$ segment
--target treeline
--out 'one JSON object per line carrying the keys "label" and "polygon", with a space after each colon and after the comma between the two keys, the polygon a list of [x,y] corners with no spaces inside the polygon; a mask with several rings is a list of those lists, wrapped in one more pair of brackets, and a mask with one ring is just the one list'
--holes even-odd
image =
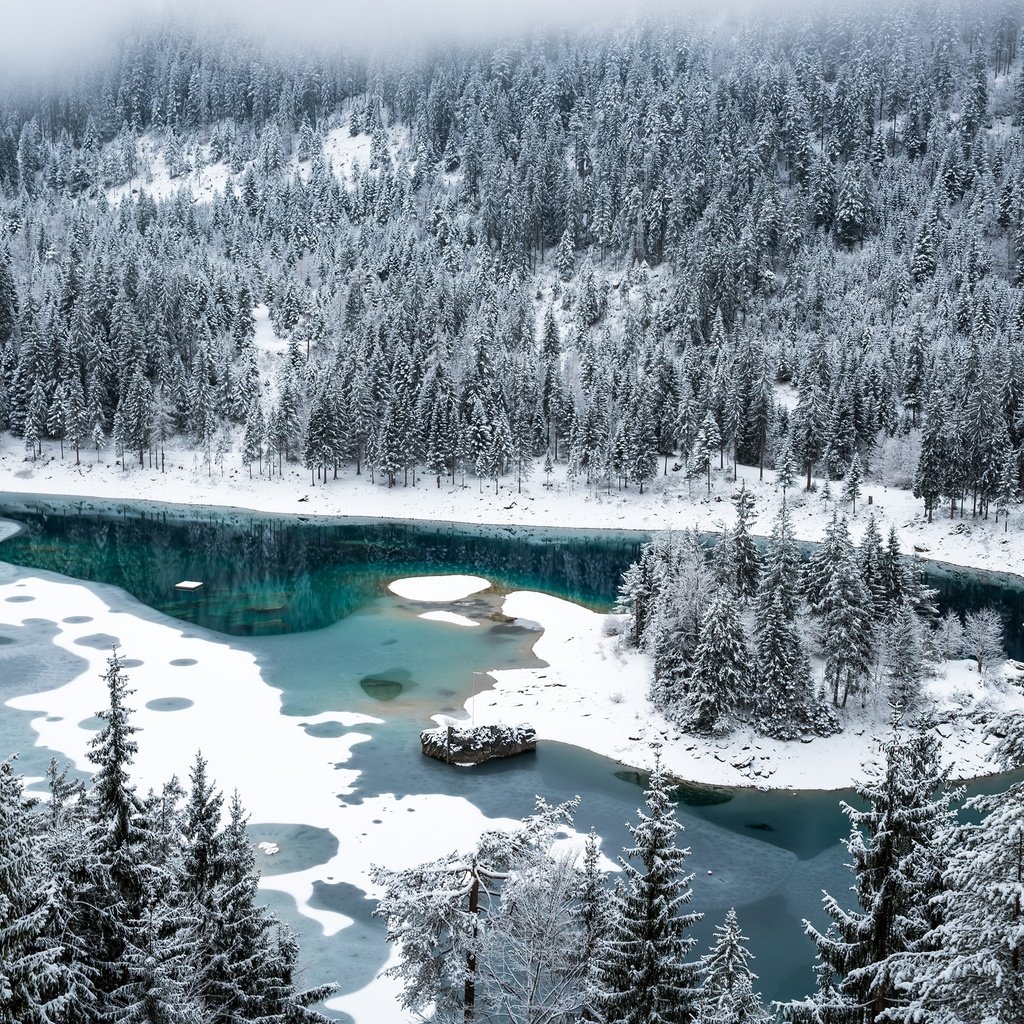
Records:
{"label": "treeline", "polygon": [[205,760],[197,754],[186,790],[174,776],[161,790],[139,795],[128,774],[137,746],[127,700],[131,693],[115,649],[105,676],[110,702],[88,756],[95,770],[90,785],[75,781],[51,762],[46,803],[26,797],[13,761],[0,762],[0,1020],[5,1024],[105,1024],[110,1021],[194,1024],[218,1022],[319,1023],[327,1019],[310,1007],[333,991],[333,986],[301,990],[296,937],[259,903],[253,844],[246,831],[247,816],[236,792],[228,804],[228,824],[222,824],[224,799],[207,775]]}
{"label": "treeline", "polygon": [[[123,462],[157,463],[171,439],[192,445],[213,465],[231,456],[263,472],[299,460],[324,479],[351,465],[395,484],[427,477],[523,478],[541,458],[593,486],[644,486],[672,462],[711,482],[711,462],[735,461],[840,479],[857,463],[867,473],[896,444],[902,484],[913,483],[929,514],[946,501],[951,514],[1008,514],[1022,483],[1024,369],[1022,283],[1024,69],[1017,53],[1021,15],[1015,3],[907,0],[784,18],[752,16],[735,36],[669,23],[460,49],[351,70],[345,61],[289,57],[174,26],[129,40],[95,83],[79,82],[65,93],[0,101],[0,402],[0,420],[36,457],[45,438],[99,451],[111,441]],[[183,187],[155,200],[142,182],[111,207],[103,189],[140,171],[142,130]],[[275,360],[254,343],[254,308],[264,305],[289,352]],[[186,182],[210,164],[225,164],[224,190],[197,203]],[[364,164],[336,174],[330,160],[354,133],[369,144]]]}
{"label": "treeline", "polygon": [[[664,535],[644,546],[641,558],[623,574],[618,610],[626,613],[622,640],[652,655],[654,669],[651,696],[656,706],[681,727],[699,732],[726,733],[739,724],[751,724],[761,734],[789,740],[804,735],[827,735],[840,729],[832,707],[845,707],[851,695],[859,696],[861,704],[890,705],[905,714],[920,712],[928,705],[922,691],[931,667],[949,658],[971,657],[986,676],[1004,661],[1002,620],[992,608],[968,613],[964,624],[954,611],[940,617],[918,566],[902,555],[895,526],[884,543],[874,518],[870,515],[859,546],[851,541],[846,518],[834,512],[823,542],[804,561],[794,538],[789,510],[783,502],[763,553],[750,534],[753,497],[743,488],[733,496],[737,521],[710,550],[697,532]],[[821,683],[812,667],[812,656],[824,663]]]}
{"label": "treeline", "polygon": [[[437,1024],[467,1021],[632,1024],[837,1024],[936,1021],[976,1024],[1017,1021],[1024,1012],[1022,901],[1024,894],[1024,788],[1018,781],[1001,794],[966,801],[970,821],[960,821],[940,756],[941,742],[926,719],[899,726],[879,745],[879,762],[857,788],[858,806],[842,805],[852,827],[846,844],[853,876],[850,894],[823,896],[826,930],[804,923],[817,948],[816,990],[807,998],[767,1007],[760,996],[737,914],[728,912],[707,954],[697,956],[691,928],[704,916],[691,908],[693,874],[686,873],[669,778],[657,760],[644,808],[630,827],[632,845],[623,851],[614,886],[601,870],[594,836],[579,855],[553,846],[553,839],[575,808],[575,802],[554,809],[544,804],[514,832],[486,832],[476,847],[406,871],[377,871],[384,893],[378,911],[403,957],[391,973],[403,982],[403,1004],[413,1012],[432,1006]],[[1001,723],[997,756],[1007,770],[1024,767],[1024,724],[1019,714]]]}

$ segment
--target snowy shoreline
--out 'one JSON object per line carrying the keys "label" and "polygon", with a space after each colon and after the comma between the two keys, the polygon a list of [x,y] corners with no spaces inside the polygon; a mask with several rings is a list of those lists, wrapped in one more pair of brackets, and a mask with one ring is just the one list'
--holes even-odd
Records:
{"label": "snowy shoreline", "polygon": [[[545,667],[491,671],[494,685],[465,701],[466,716],[478,725],[530,725],[540,739],[578,746],[633,769],[648,770],[653,766],[653,747],[659,745],[666,770],[683,783],[731,789],[832,791],[850,788],[863,774],[863,765],[875,760],[877,742],[889,726],[886,712],[849,713],[843,732],[834,736],[789,742],[770,739],[744,727],[724,738],[685,733],[666,719],[648,700],[651,668],[649,656],[624,647],[605,629],[608,617],[554,596],[521,590],[505,596],[502,613],[542,630],[533,650]],[[989,759],[988,724],[995,715],[1024,709],[1024,694],[1020,690],[1021,671],[1009,666],[1000,685],[983,683],[970,660],[944,662],[925,686],[935,702],[944,757],[956,782],[999,774],[999,766]],[[447,715],[433,716],[439,726],[454,721]]]}
{"label": "snowy shoreline", "polygon": [[[653,479],[642,496],[634,490],[605,492],[569,482],[558,465],[547,487],[538,466],[520,494],[512,477],[502,483],[497,494],[490,484],[453,485],[446,477],[438,489],[433,477],[419,477],[415,486],[374,484],[345,467],[339,480],[311,486],[308,471],[287,465],[283,476],[250,479],[247,471],[228,462],[223,477],[217,469],[211,477],[193,452],[167,450],[166,473],[134,466],[124,472],[106,452],[98,464],[87,450],[76,467],[71,451],[61,460],[54,442],[44,444],[44,455],[34,463],[5,435],[0,448],[0,494],[102,502],[145,501],[185,505],[214,511],[296,515],[310,518],[383,519],[505,529],[540,528],[650,532],[695,528],[712,533],[729,527],[735,519],[730,495],[744,485],[756,499],[753,533],[766,536],[784,496],[775,485],[773,472],[741,465],[737,483],[730,472],[715,472],[710,496],[702,483],[671,472]],[[883,535],[895,525],[904,551],[953,566],[1019,574],[1024,565],[1024,513],[1019,505],[1011,511],[1008,530],[991,520],[950,518],[943,510],[928,524],[921,502],[908,491],[866,481],[862,500],[851,520],[851,533],[856,541],[873,512]],[[834,510],[850,513],[844,504],[822,498],[823,480],[815,493],[792,487],[786,497],[797,541],[820,542]]]}
{"label": "snowy shoreline", "polygon": [[[518,592],[505,597],[505,614],[543,627],[535,654],[551,667],[492,672],[494,687],[475,696],[475,718],[479,723],[514,724],[528,720],[541,738],[576,745],[633,768],[650,768],[652,743],[662,743],[667,769],[678,778],[696,784],[734,788],[836,790],[849,787],[873,755],[874,743],[887,724],[873,719],[853,720],[839,736],[785,744],[741,730],[722,740],[681,733],[655,710],[647,698],[651,669],[645,655],[620,648],[615,638],[604,635],[604,615],[542,593]],[[94,502],[100,507],[125,501],[165,508],[220,513],[287,515],[308,519],[350,521],[379,519],[362,507],[341,511],[328,502],[348,494],[391,496],[404,499],[396,521],[502,531],[534,528],[647,533],[657,528],[696,526],[710,530],[729,522],[731,482],[719,481],[721,500],[693,501],[669,516],[663,510],[671,491],[656,492],[650,507],[639,505],[648,495],[600,501],[585,493],[546,492],[539,497],[547,510],[561,506],[561,515],[526,518],[522,510],[508,523],[443,519],[418,498],[434,495],[435,488],[385,488],[346,483],[326,490],[319,506],[311,498],[297,508],[284,506],[296,491],[263,480],[264,489],[244,495],[254,499],[249,506],[215,504],[217,500],[243,496],[214,480],[210,490],[177,488],[173,499],[152,497],[145,487],[127,488],[150,478],[137,473],[116,473],[126,486],[108,497],[34,489],[5,494],[16,507],[18,498]],[[986,757],[985,726],[969,717],[988,698],[964,662],[944,665],[937,683],[948,725],[944,742],[956,779],[979,778],[997,771]],[[828,507],[815,495],[790,499],[791,507],[811,514],[794,516],[800,540],[818,541]],[[465,580],[467,593],[488,585],[484,579],[457,576],[458,586],[433,590],[420,579],[392,583],[414,600],[449,602]],[[1006,554],[963,543],[959,559],[933,559],[940,567],[1010,573],[978,555]],[[766,485],[755,491],[764,502],[757,520],[766,532],[774,490]],[[454,629],[471,623],[434,608],[425,614]],[[641,524],[610,520],[630,499]],[[1014,686],[996,710],[1017,709],[1019,693]],[[17,478],[18,485],[61,482],[56,476],[45,482],[35,475]],[[707,504],[719,519],[694,521]],[[646,521],[660,508],[664,521],[657,526]],[[516,509],[528,508],[529,495],[521,495]],[[466,702],[467,715],[474,714],[473,699]],[[867,516],[859,515],[853,526],[863,526]],[[0,482],[7,486],[2,464],[0,457]],[[567,520],[588,525],[568,527]]]}

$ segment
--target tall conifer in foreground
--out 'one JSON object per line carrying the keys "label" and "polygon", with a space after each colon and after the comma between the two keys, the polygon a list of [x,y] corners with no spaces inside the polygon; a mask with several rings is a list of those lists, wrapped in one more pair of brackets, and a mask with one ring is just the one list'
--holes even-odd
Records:
{"label": "tall conifer in foreground", "polygon": [[696,942],[687,932],[704,915],[682,911],[693,895],[689,886],[693,876],[684,874],[684,863],[689,851],[675,845],[679,828],[669,791],[670,783],[658,755],[645,797],[647,812],[639,811],[637,824],[629,826],[634,844],[620,861],[625,877],[613,896],[609,933],[597,952],[599,1005],[605,1024],[690,1024],[698,1006],[698,965],[686,961]]}
{"label": "tall conifer in foreground", "polygon": [[852,824],[846,847],[852,859],[857,907],[848,910],[838,898],[824,893],[823,906],[832,923],[824,933],[805,920],[805,930],[817,946],[819,989],[813,997],[784,1006],[785,1019],[796,1024],[876,1024],[886,1014],[898,1015],[908,1004],[906,988],[901,979],[908,958],[927,948],[934,933],[934,900],[940,899],[945,883],[937,859],[943,852],[936,847],[948,833],[953,819],[946,784],[947,773],[940,765],[940,741],[926,722],[912,730],[894,730],[880,746],[881,760],[856,791],[868,807],[864,811],[843,802],[842,808]]}

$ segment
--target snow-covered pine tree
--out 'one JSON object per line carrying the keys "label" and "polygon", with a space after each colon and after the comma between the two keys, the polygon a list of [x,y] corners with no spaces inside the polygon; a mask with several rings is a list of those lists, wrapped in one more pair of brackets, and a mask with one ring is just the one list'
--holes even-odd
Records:
{"label": "snow-covered pine tree", "polygon": [[730,909],[721,925],[716,925],[714,941],[710,953],[701,957],[700,966],[702,985],[696,1022],[700,1024],[769,1024],[774,1017],[765,1006],[760,995],[753,990],[753,983],[758,979],[749,966],[752,955],[744,944],[748,938],[741,933],[735,909]]}
{"label": "snow-covered pine tree", "polygon": [[953,820],[946,770],[941,765],[941,742],[925,720],[910,731],[895,729],[880,744],[881,759],[856,790],[867,809],[841,804],[852,825],[846,845],[852,860],[857,908],[848,909],[826,892],[822,904],[832,923],[824,933],[805,920],[805,930],[817,946],[819,988],[815,996],[784,1005],[784,1019],[795,1024],[867,1024],[898,1017],[909,1001],[902,979],[913,956],[926,947],[934,924],[930,901],[940,898],[943,883],[935,859],[944,855],[942,844]]}
{"label": "snow-covered pine tree", "polygon": [[61,962],[63,950],[49,936],[53,893],[40,850],[39,837],[41,824],[32,802],[24,797],[21,777],[15,773],[12,760],[0,763],[0,1023],[5,1024],[48,1024],[64,1012],[70,986]]}
{"label": "snow-covered pine tree", "polygon": [[711,494],[711,470],[715,456],[719,452],[721,444],[721,433],[710,409],[704,417],[693,444],[691,451],[691,471],[695,473],[706,472],[707,493]]}
{"label": "snow-covered pine tree", "polygon": [[895,608],[889,628],[884,639],[886,651],[885,659],[890,681],[890,703],[905,713],[917,712],[921,697],[921,686],[924,676],[924,639],[922,625],[915,611],[907,600]]}
{"label": "snow-covered pine tree", "polygon": [[834,514],[825,538],[809,559],[805,568],[805,594],[812,614],[817,621],[821,646],[826,659],[826,680],[831,685],[833,704],[844,707],[849,694],[860,690],[868,672],[874,650],[873,606],[855,557],[855,550],[850,540],[846,520]]}
{"label": "snow-covered pine tree", "polygon": [[[329,996],[336,989],[332,984],[299,991],[296,984],[297,947],[293,935],[261,904],[252,842],[246,829],[247,816],[236,791],[229,802],[229,825],[208,845],[207,882],[214,880],[208,902],[200,912],[196,984],[201,994],[204,1011],[210,1019],[228,1021],[265,1021],[269,1024],[323,1024],[328,1019],[311,1007]],[[196,793],[196,774],[193,770],[193,803],[204,805],[198,816],[207,819],[213,794],[203,776],[199,778],[201,793]]]}
{"label": "snow-covered pine tree", "polygon": [[713,733],[726,731],[732,716],[739,707],[750,702],[749,654],[737,600],[728,588],[722,586],[704,614],[699,638],[694,654],[686,714],[688,726],[698,732]]}
{"label": "snow-covered pine tree", "polygon": [[743,599],[751,599],[757,591],[761,566],[761,556],[750,534],[750,522],[754,507],[754,498],[743,485],[739,492],[732,497],[736,510],[736,522],[728,534],[729,564],[732,575],[730,583],[737,596]]}
{"label": "snow-covered pine tree", "polygon": [[620,860],[626,877],[612,898],[609,931],[596,954],[601,1018],[606,1024],[691,1024],[699,1001],[699,964],[686,962],[696,942],[687,932],[703,915],[682,910],[692,897],[691,876],[683,873],[688,850],[675,845],[679,827],[670,796],[670,782],[658,754],[645,798],[647,811],[638,811],[637,825],[629,825],[634,844]]}
{"label": "snow-covered pine tree", "polygon": [[[933,925],[917,952],[896,959],[894,970],[906,993],[904,1010],[892,1019],[908,1022],[932,1020],[947,1024],[982,1024],[1024,1020],[1024,784],[1014,783],[1005,792],[972,798],[964,804],[973,819],[946,829],[940,889],[933,894],[929,906]],[[995,749],[997,760],[1009,771],[1024,768],[1023,715],[1008,716],[1000,728],[1004,735]]]}
{"label": "snow-covered pine tree", "polygon": [[856,516],[856,502],[862,493],[863,473],[860,461],[859,455],[856,451],[847,469],[842,491],[842,501],[851,503],[851,513]]}

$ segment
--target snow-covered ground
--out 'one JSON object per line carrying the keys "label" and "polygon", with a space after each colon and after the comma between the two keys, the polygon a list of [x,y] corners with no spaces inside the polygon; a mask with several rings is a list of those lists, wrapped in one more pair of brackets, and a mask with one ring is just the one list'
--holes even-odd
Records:
{"label": "snow-covered ground", "polygon": [[[44,619],[58,627],[53,644],[81,659],[82,671],[62,687],[10,700],[11,708],[38,713],[32,720],[38,744],[58,752],[88,774],[87,748],[99,724],[93,715],[108,704],[103,674],[113,641],[119,641],[133,693],[128,702],[144,735],[131,775],[140,792],[159,787],[175,774],[183,776],[195,751],[201,750],[219,787],[227,793],[238,787],[254,823],[309,825],[329,830],[338,840],[338,851],[328,862],[290,873],[263,874],[261,887],[293,896],[301,913],[317,922],[328,937],[351,923],[347,916],[316,907],[313,884],[325,878],[376,894],[369,870],[376,863],[399,869],[473,844],[483,829],[514,825],[514,821],[488,819],[468,800],[441,795],[396,796],[387,794],[346,802],[359,773],[343,767],[355,745],[371,738],[359,727],[379,721],[360,714],[333,711],[305,718],[281,716],[280,692],[265,683],[253,655],[142,606],[114,587],[71,583],[56,575],[0,565],[0,626]],[[360,1024],[404,1024],[409,1016],[400,1011],[394,981],[378,978],[362,990],[330,1000],[329,1006],[350,1013]],[[336,722],[344,731],[329,738],[310,735],[307,726]],[[284,840],[276,840],[277,852],[262,851],[268,860],[289,856]],[[443,828],[423,829],[425,820],[445,822]]]}
{"label": "snow-covered ground", "polygon": [[[652,669],[648,656],[623,647],[617,636],[605,635],[607,617],[558,598],[532,592],[516,592],[506,596],[502,611],[522,623],[534,623],[544,630],[533,650],[548,667],[491,672],[495,685],[467,701],[466,707],[476,724],[526,724],[535,727],[538,738],[576,745],[638,768],[651,768],[656,742],[669,772],[688,781],[714,785],[791,789],[840,789],[862,776],[862,766],[876,759],[876,739],[888,727],[887,709],[860,712],[851,704],[843,733],[806,742],[781,742],[741,730],[722,740],[680,732],[655,709],[647,697]],[[988,724],[999,713],[1024,710],[1021,670],[1011,666],[1003,679],[983,682],[971,661],[946,662],[924,688],[933,700],[945,757],[954,778],[963,779],[992,774],[1000,769],[989,758]],[[434,716],[439,725],[449,722],[444,716]]]}
{"label": "snow-covered ground", "polygon": [[[313,484],[308,471],[286,463],[284,475],[268,479],[239,466],[238,441],[225,459],[224,472],[214,466],[212,474],[196,452],[168,448],[165,474],[131,465],[123,472],[110,450],[101,451],[99,463],[93,450],[84,449],[78,466],[71,451],[61,461],[56,441],[44,443],[44,455],[34,462],[26,458],[22,441],[3,434],[0,438],[0,491],[92,497],[102,500],[135,499],[240,507],[257,511],[332,516],[374,517],[523,527],[536,526],[656,531],[694,527],[707,531],[722,530],[735,520],[730,497],[742,483],[756,496],[754,532],[767,535],[783,497],[769,469],[761,482],[756,467],[739,466],[739,482],[734,484],[731,473],[715,472],[710,496],[702,480],[687,480],[681,471],[659,476],[639,495],[635,489],[604,491],[566,481],[563,466],[557,466],[548,488],[539,463],[519,494],[514,477],[502,479],[497,495],[492,483],[468,479],[465,488],[444,477],[440,488],[433,477],[418,475],[416,486],[372,484],[366,471],[358,478],[351,467],[344,468],[337,481]],[[949,519],[947,510],[936,514],[933,524],[927,522],[921,502],[908,491],[866,482],[850,530],[856,539],[873,511],[884,537],[890,524],[896,525],[904,550],[959,565],[1015,573],[1024,569],[1024,508],[1012,510],[1008,530],[991,520]],[[835,507],[848,512],[848,507],[797,487],[787,492],[797,538],[810,541],[821,540]],[[840,487],[833,484],[833,496],[838,498]]]}
{"label": "snow-covered ground", "polygon": [[[240,187],[246,169],[233,173],[227,161],[210,161],[210,145],[199,146],[194,153],[186,154],[185,166],[173,175],[165,157],[166,142],[159,134],[148,133],[139,139],[137,148],[140,171],[135,177],[108,190],[105,198],[113,206],[128,196],[138,196],[142,191],[155,200],[165,200],[187,189],[198,202],[209,202],[224,192],[227,182],[231,181],[236,188]],[[358,169],[368,169],[371,158],[371,137],[364,132],[352,137],[347,125],[330,130],[324,138],[323,157],[335,176],[344,183],[351,184]],[[408,128],[394,127],[388,131],[388,148],[393,160],[409,147]],[[290,171],[307,180],[310,169],[310,161],[299,162],[294,155],[289,162]]]}
{"label": "snow-covered ground", "polygon": [[396,595],[409,600],[435,602],[449,602],[463,599],[490,587],[489,581],[480,577],[461,575],[445,575],[441,576],[410,577],[390,582],[388,589]]}

